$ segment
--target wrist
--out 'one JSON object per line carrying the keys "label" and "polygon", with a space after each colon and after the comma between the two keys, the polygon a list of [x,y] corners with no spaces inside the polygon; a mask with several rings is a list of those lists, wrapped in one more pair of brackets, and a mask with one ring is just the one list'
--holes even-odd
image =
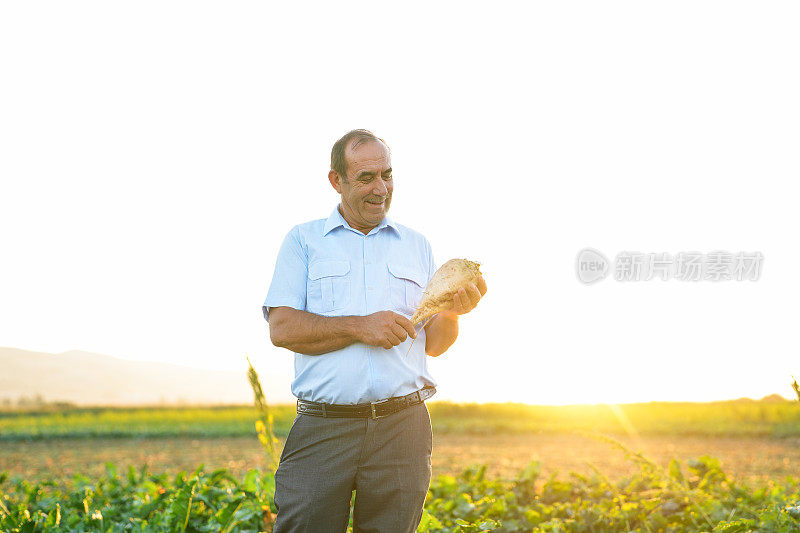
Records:
{"label": "wrist", "polygon": [[426,331],[429,331],[427,327],[433,326],[437,329],[441,328],[450,329],[458,328],[458,314],[449,310],[445,310],[437,313],[425,327]]}
{"label": "wrist", "polygon": [[349,316],[344,318],[345,333],[355,342],[364,342],[363,335],[364,327],[363,329],[362,324],[364,317],[360,316]]}
{"label": "wrist", "polygon": [[455,312],[450,310],[440,311],[437,315],[437,319],[450,322],[458,322],[459,315]]}

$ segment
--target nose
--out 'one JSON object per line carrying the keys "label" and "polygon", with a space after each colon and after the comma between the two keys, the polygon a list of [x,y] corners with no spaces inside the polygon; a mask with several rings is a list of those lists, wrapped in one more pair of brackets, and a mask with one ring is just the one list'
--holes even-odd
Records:
{"label": "nose", "polygon": [[373,193],[374,195],[383,197],[388,196],[388,189],[383,179],[376,180],[376,185],[373,189]]}

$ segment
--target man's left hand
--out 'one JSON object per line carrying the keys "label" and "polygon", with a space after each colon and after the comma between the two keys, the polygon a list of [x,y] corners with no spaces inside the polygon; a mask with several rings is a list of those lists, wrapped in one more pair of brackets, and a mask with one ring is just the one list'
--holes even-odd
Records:
{"label": "man's left hand", "polygon": [[450,312],[459,315],[465,314],[473,310],[487,291],[487,286],[485,281],[482,276],[479,276],[477,282],[469,284],[465,287],[460,288],[453,298],[453,305]]}

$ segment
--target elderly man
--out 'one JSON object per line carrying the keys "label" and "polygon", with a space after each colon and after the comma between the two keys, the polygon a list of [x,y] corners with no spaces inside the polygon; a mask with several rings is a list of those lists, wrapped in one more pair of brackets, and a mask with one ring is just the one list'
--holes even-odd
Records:
{"label": "elderly man", "polygon": [[[295,378],[291,390],[298,399],[298,413],[285,444],[276,475],[276,533],[344,532],[348,525],[351,497],[355,490],[354,532],[413,532],[419,524],[431,474],[432,431],[425,400],[435,393],[435,381],[427,369],[426,356],[441,356],[458,336],[458,316],[475,308],[487,288],[483,279],[454,295],[452,311],[440,312],[418,333],[409,320],[435,268],[430,244],[422,235],[387,218],[394,187],[389,149],[385,142],[367,130],[353,130],[334,143],[328,180],[342,198],[329,217],[295,226],[287,235],[278,254],[274,275],[263,308],[273,344],[294,351]],[[414,336],[418,338],[406,356]]]}

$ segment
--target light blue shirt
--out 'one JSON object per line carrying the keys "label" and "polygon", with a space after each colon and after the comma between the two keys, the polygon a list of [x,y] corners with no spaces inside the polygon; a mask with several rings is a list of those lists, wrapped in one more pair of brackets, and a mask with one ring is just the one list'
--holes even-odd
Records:
{"label": "light blue shirt", "polygon": [[[285,238],[278,254],[274,274],[263,307],[264,318],[268,320],[268,307],[286,306],[324,316],[362,316],[389,309],[410,318],[421,298],[425,286],[436,271],[431,248],[424,236],[386,217],[366,235],[350,226],[340,214],[337,206],[328,218],[316,220],[295,226]],[[294,354],[295,377],[292,386],[293,395],[301,399],[328,403],[347,404],[363,403],[411,393],[427,385],[436,386],[427,366],[425,330],[421,330],[406,357],[412,338],[391,349],[356,343],[339,350],[319,355]]]}

